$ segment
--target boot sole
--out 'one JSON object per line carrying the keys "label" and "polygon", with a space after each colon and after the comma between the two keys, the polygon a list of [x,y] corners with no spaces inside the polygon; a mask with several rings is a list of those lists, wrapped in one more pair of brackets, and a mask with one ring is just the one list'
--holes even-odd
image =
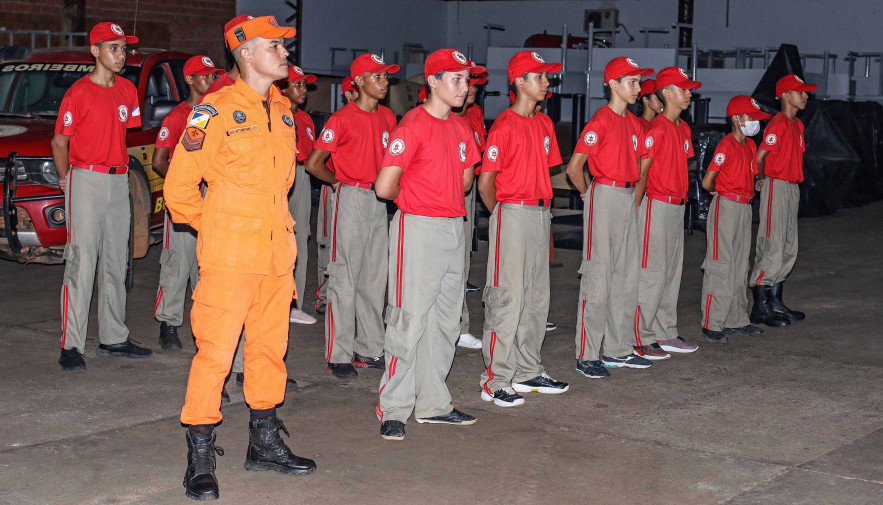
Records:
{"label": "boot sole", "polygon": [[102,357],[121,358],[125,358],[140,359],[149,357],[153,353],[147,354],[136,354],[124,352],[117,352],[98,349],[96,351],[96,355]]}
{"label": "boot sole", "polygon": [[161,342],[161,349],[166,350],[181,350],[183,346],[179,343],[175,344],[162,344]]}
{"label": "boot sole", "polygon": [[471,425],[476,423],[477,419],[459,422],[453,421],[434,420],[422,418],[415,418],[418,424],[440,424],[457,425],[464,426]]}
{"label": "boot sole", "polygon": [[185,495],[189,498],[193,500],[200,501],[210,501],[219,499],[219,494],[211,493],[203,494],[199,494],[193,493],[187,489],[186,481],[182,484],[185,488]]}
{"label": "boot sole", "polygon": [[381,435],[382,440],[397,441],[401,441],[405,439],[404,435],[400,436],[386,435]]}
{"label": "boot sole", "polygon": [[295,469],[271,463],[266,463],[254,462],[246,460],[244,467],[246,471],[274,471],[285,474],[294,475],[306,475],[312,473],[315,469],[315,467],[304,469]]}

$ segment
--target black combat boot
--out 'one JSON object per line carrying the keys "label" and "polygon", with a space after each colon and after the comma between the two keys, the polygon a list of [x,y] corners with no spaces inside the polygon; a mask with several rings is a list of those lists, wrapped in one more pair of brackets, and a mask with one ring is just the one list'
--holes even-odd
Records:
{"label": "black combat boot", "polygon": [[188,448],[188,464],[185,474],[183,483],[187,497],[197,500],[214,500],[219,498],[219,489],[217,480],[214,473],[216,466],[215,454],[223,456],[223,449],[214,445],[216,435],[213,429],[208,433],[201,433],[197,431],[188,430],[186,437]]}
{"label": "black combat boot", "polygon": [[161,322],[159,341],[163,350],[178,350],[182,349],[182,345],[177,333],[177,327],[170,325],[165,322]]}
{"label": "black combat boot", "polygon": [[281,430],[290,436],[282,421],[274,417],[269,418],[252,420],[249,424],[249,444],[244,468],[249,471],[260,471],[273,470],[281,473],[299,475],[305,475],[311,473],[316,467],[315,461],[294,455],[281,439],[279,432]]}
{"label": "black combat boot", "polygon": [[771,291],[771,286],[755,285],[752,289],[754,300],[754,304],[749,318],[751,323],[756,324],[764,324],[771,327],[780,327],[790,325],[790,320],[772,311],[772,307],[771,300],[772,296]]}
{"label": "black combat boot", "polygon": [[784,303],[782,299],[783,283],[781,282],[774,284],[771,288],[771,305],[772,311],[792,321],[805,320],[805,313],[800,311],[790,310]]}

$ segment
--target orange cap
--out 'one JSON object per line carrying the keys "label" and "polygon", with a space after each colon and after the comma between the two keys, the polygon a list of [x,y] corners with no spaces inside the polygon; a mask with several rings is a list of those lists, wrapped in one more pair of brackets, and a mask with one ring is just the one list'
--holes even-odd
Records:
{"label": "orange cap", "polygon": [[274,16],[264,16],[247,19],[237,24],[230,28],[225,34],[225,39],[229,48],[233,50],[240,46],[244,43],[257,37],[268,39],[283,38],[288,38],[293,37],[296,33],[296,29],[292,27],[285,27],[279,26]]}

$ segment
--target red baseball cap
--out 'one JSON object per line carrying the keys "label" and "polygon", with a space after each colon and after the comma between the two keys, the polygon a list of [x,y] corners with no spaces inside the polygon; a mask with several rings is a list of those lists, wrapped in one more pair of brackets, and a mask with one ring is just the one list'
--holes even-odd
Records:
{"label": "red baseball cap", "polygon": [[125,39],[126,44],[135,44],[140,40],[134,36],[127,36],[119,25],[109,22],[102,22],[94,26],[90,32],[90,45],[96,45],[101,42],[121,39]]}
{"label": "red baseball cap", "polygon": [[298,66],[294,65],[288,65],[288,82],[297,82],[305,79],[307,83],[312,83],[317,81],[317,77],[312,74],[305,74],[302,69]]}
{"label": "red baseball cap", "polygon": [[190,57],[186,62],[183,68],[183,76],[196,75],[203,76],[213,74],[224,74],[225,71],[216,67],[213,62],[209,57],[201,55]]}
{"label": "red baseball cap", "polygon": [[434,51],[425,59],[424,72],[426,76],[433,75],[443,71],[456,72],[464,70],[469,70],[471,74],[478,74],[485,71],[484,67],[476,65],[465,57],[461,52],[455,49],[447,48]]}
{"label": "red baseball cap", "polygon": [[807,84],[799,77],[793,74],[789,74],[777,81],[776,86],[776,96],[780,97],[785,93],[790,91],[807,92],[812,92],[817,89],[817,85],[813,84]]}
{"label": "red baseball cap", "polygon": [[351,76],[347,76],[342,79],[341,86],[341,92],[344,93],[354,90],[354,84]]}
{"label": "red baseball cap", "polygon": [[386,71],[390,73],[395,73],[399,71],[400,67],[394,64],[386,64],[379,55],[371,53],[366,53],[355,58],[350,67],[351,76],[359,76],[365,73],[372,73]]}
{"label": "red baseball cap", "polygon": [[604,80],[605,86],[612,79],[617,79],[628,76],[646,76],[650,75],[655,71],[652,69],[643,69],[632,59],[624,56],[615,58],[608,63],[605,67],[604,74]]}
{"label": "red baseball cap", "polygon": [[418,93],[418,105],[421,103],[425,102],[427,98],[426,86],[421,86],[421,87]]}
{"label": "red baseball cap", "polygon": [[[469,86],[477,86],[482,85],[487,83],[489,74],[487,71],[483,71],[483,72],[472,74],[471,73]],[[474,66],[474,62],[470,62],[473,64]]]}
{"label": "red baseball cap", "polygon": [[754,120],[770,119],[771,115],[766,113],[761,110],[757,102],[751,97],[743,95],[739,95],[731,99],[726,110],[726,115],[729,116],[745,114]]}
{"label": "red baseball cap", "polygon": [[513,55],[508,64],[508,75],[509,83],[514,82],[517,77],[521,77],[527,73],[537,73],[548,72],[555,73],[560,71],[564,67],[560,62],[546,63],[540,55],[533,51],[522,51]]}
{"label": "red baseball cap", "polygon": [[246,16],[246,20],[233,24],[236,18],[228,23],[231,27],[225,31],[225,39],[228,46],[232,51],[249,40],[259,37],[267,39],[284,38],[288,38],[293,37],[296,33],[296,29],[292,27],[284,27],[279,25],[274,16],[266,16],[256,17]]}
{"label": "red baseball cap", "polygon": [[656,80],[650,79],[646,80],[640,82],[640,94],[641,96],[655,93],[656,89]]}
{"label": "red baseball cap", "polygon": [[674,85],[682,89],[697,89],[701,87],[701,82],[690,80],[688,74],[682,69],[678,67],[667,67],[659,72],[656,77],[656,89],[658,90],[666,87],[670,85]]}

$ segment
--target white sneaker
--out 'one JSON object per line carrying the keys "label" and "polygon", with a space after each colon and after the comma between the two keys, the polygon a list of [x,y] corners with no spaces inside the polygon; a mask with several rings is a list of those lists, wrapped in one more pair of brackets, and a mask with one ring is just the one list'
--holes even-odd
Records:
{"label": "white sneaker", "polygon": [[293,323],[304,324],[313,324],[318,321],[313,317],[301,310],[300,309],[292,308],[290,314],[289,321]]}
{"label": "white sneaker", "polygon": [[459,336],[459,338],[457,342],[457,346],[472,349],[482,349],[482,341],[469,333],[464,333]]}

